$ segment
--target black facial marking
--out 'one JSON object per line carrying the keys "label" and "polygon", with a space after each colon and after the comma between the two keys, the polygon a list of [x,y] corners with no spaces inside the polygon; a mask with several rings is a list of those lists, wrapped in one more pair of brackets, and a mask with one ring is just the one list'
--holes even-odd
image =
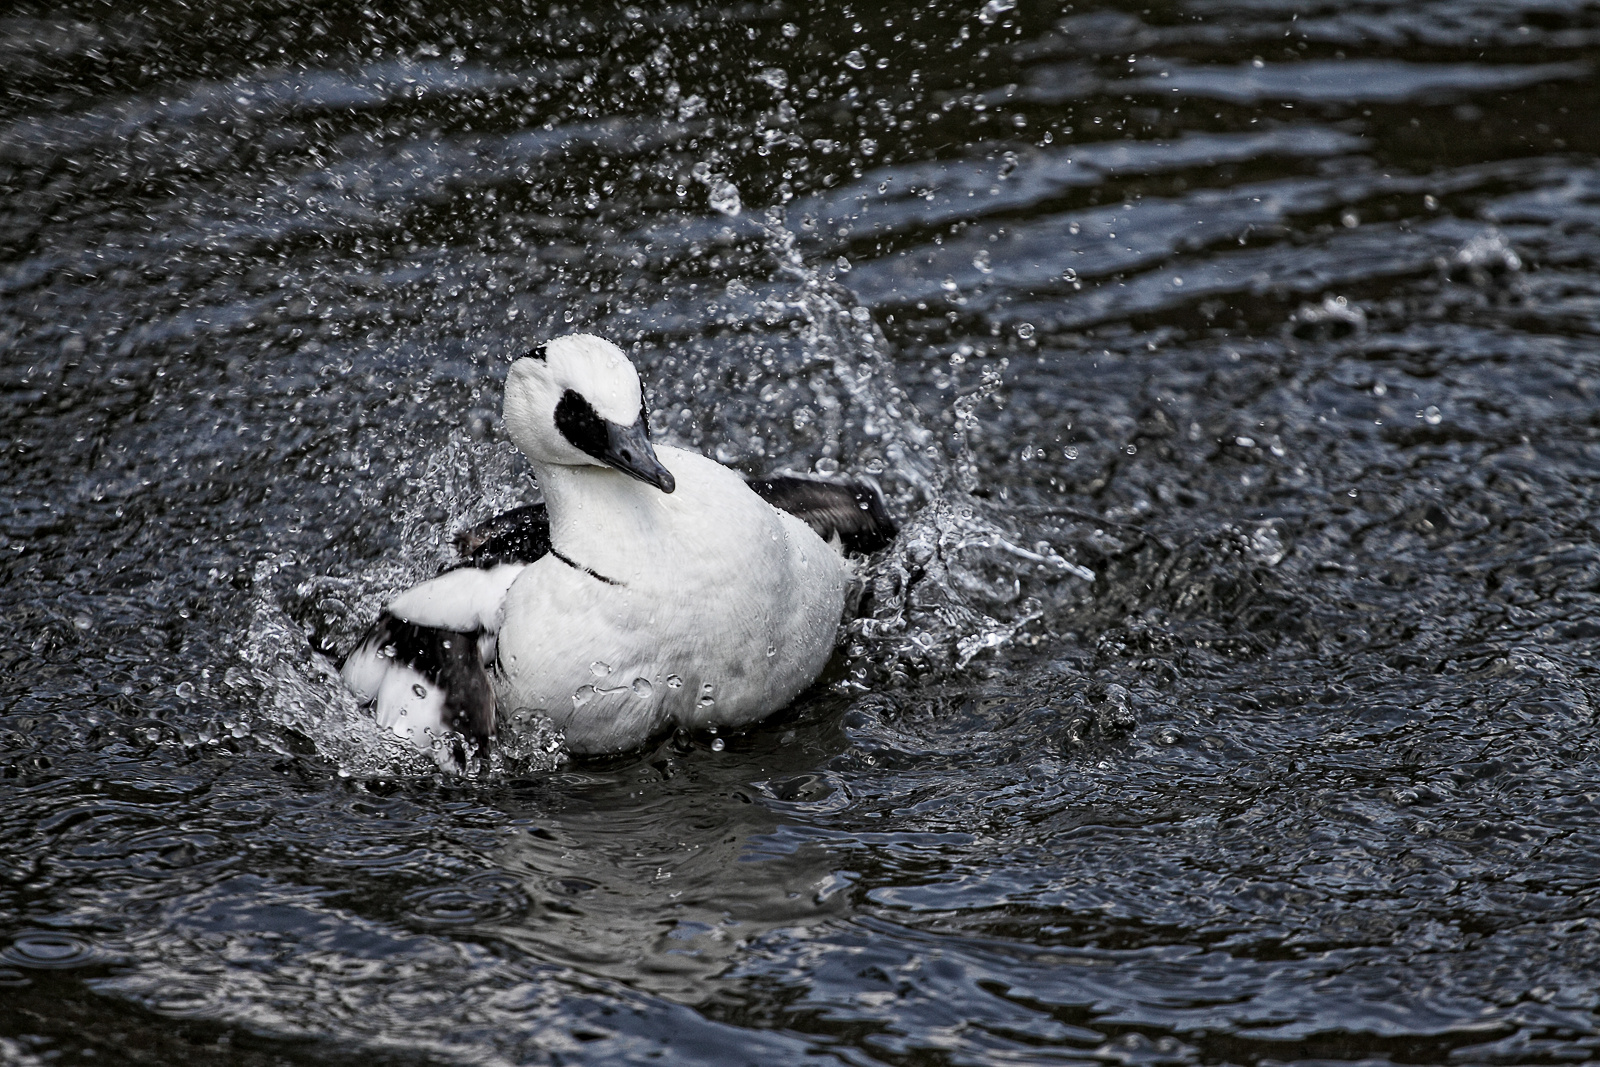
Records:
{"label": "black facial marking", "polygon": [[555,409],[555,425],[564,438],[581,451],[596,458],[602,458],[608,447],[607,423],[581,394],[569,389],[562,396]]}
{"label": "black facial marking", "polygon": [[541,343],[526,353],[523,358],[529,358],[541,361],[547,361],[547,344]]}

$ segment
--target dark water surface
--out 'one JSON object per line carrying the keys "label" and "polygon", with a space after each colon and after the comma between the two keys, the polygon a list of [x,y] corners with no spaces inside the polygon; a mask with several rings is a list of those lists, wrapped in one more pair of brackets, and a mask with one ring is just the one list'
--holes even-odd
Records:
{"label": "dark water surface", "polygon": [[[1580,0],[1191,0],[1138,4],[878,3],[599,6],[261,2],[14,4],[0,31],[0,1057],[7,1064],[1019,1063],[1560,1063],[1600,1058],[1600,118],[1600,5]],[[542,337],[582,327],[632,346],[664,435],[743,469],[875,473],[903,521],[826,681],[782,719],[739,738],[680,738],[633,759],[582,765],[534,731],[477,780],[448,781],[379,733],[338,689],[329,663],[385,597],[449,559],[449,532],[535,492],[497,423],[505,362]]]}

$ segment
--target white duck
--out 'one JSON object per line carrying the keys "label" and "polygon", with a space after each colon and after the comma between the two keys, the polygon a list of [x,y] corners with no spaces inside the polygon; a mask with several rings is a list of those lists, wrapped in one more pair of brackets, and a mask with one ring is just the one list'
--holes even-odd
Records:
{"label": "white duck", "polygon": [[545,503],[517,509],[457,536],[466,564],[400,594],[385,610],[342,667],[344,680],[363,700],[376,701],[379,722],[434,753],[446,768],[465,769],[469,753],[452,731],[483,752],[496,731],[496,709],[540,712],[559,726],[573,754],[607,754],[637,748],[671,728],[738,730],[784,708],[817,677],[832,653],[850,571],[839,550],[869,551],[888,543],[895,529],[871,486],[786,477],[753,482],[694,452],[651,444],[639,376],[620,348],[596,336],[572,335],[543,344],[513,364],[506,380],[503,421],[534,469]]}

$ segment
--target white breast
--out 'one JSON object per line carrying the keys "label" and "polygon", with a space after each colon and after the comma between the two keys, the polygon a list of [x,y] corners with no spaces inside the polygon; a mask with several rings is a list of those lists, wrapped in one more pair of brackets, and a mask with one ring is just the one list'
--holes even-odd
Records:
{"label": "white breast", "polygon": [[785,706],[816,677],[831,653],[844,604],[846,573],[842,559],[804,523],[765,504],[733,472],[693,453],[662,446],[658,456],[677,478],[677,492],[640,494],[633,482],[614,472],[590,468],[565,515],[552,514],[553,541],[571,565],[553,554],[524,569],[507,591],[499,648],[501,711],[527,708],[547,715],[565,731],[569,749],[577,753],[605,753],[636,747],[670,724],[697,729],[745,726]]}

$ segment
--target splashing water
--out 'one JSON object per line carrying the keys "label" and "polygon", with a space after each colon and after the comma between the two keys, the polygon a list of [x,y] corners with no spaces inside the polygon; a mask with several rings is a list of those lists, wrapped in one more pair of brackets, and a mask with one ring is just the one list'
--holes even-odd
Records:
{"label": "splashing water", "polygon": [[[884,332],[838,280],[838,268],[808,264],[779,207],[757,220],[779,284],[749,310],[752,320],[796,320],[808,392],[768,393],[770,425],[759,428],[765,452],[793,458],[806,447],[816,473],[875,477],[904,518],[902,536],[861,571],[860,615],[843,629],[847,691],[894,684],[932,672],[964,669],[983,652],[1003,647],[1047,616],[1049,603],[1081,600],[1095,573],[1049,541],[1035,519],[982,497],[969,434],[1004,383],[1005,361],[986,365],[972,388],[957,392],[950,409],[953,450],[942,449],[894,377]],[[396,474],[405,491],[396,509],[399,549],[348,574],[310,573],[281,597],[274,591],[295,562],[276,558],[257,568],[254,617],[244,653],[268,723],[308,739],[345,774],[430,773],[432,766],[356,707],[325,654],[350,648],[384,603],[453,563],[449,540],[452,531],[537,497],[511,448],[454,433],[440,446],[402,462]],[[509,716],[489,773],[526,773],[560,761],[547,722],[537,715]],[[728,217],[737,213],[738,190],[707,163],[693,170]],[[787,441],[773,427],[779,418],[812,431],[808,440]],[[690,382],[704,382],[715,363],[706,357],[688,375]],[[769,359],[761,365],[775,380],[785,365]],[[370,505],[382,514],[381,490],[372,489]],[[951,366],[958,371],[965,357],[957,352]]]}

